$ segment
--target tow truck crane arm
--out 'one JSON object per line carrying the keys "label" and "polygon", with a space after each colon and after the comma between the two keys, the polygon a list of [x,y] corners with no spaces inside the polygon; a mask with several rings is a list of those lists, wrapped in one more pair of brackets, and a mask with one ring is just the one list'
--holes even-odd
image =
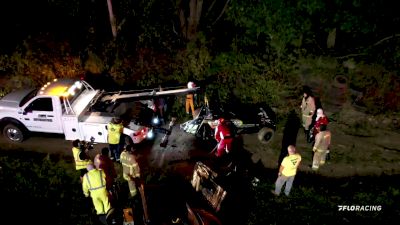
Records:
{"label": "tow truck crane arm", "polygon": [[120,91],[116,93],[110,93],[101,98],[101,101],[105,102],[108,101],[114,102],[119,99],[136,98],[150,97],[148,98],[166,95],[173,95],[189,93],[195,92],[201,88],[199,87],[195,87],[193,88],[176,88],[168,90],[158,91],[154,89],[155,90],[135,91],[128,91],[124,92]]}

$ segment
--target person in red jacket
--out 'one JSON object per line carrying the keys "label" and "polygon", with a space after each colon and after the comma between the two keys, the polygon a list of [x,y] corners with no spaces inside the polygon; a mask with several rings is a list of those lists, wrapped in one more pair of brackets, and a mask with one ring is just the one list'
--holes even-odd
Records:
{"label": "person in red jacket", "polygon": [[319,132],[321,124],[322,125],[328,125],[329,121],[328,119],[321,108],[320,107],[317,111],[317,115],[315,121],[315,123],[312,130],[312,138],[314,139],[318,132]]}
{"label": "person in red jacket", "polygon": [[103,170],[106,176],[106,184],[107,190],[111,190],[112,186],[114,181],[117,176],[114,165],[113,161],[109,158],[109,150],[107,147],[103,147],[101,151],[101,154],[97,154],[94,159],[95,168]]}
{"label": "person in red jacket", "polygon": [[219,157],[223,156],[225,152],[228,153],[231,151],[233,136],[229,127],[226,123],[224,118],[219,118],[217,124],[218,124],[216,128],[215,129],[215,139],[217,140],[218,144],[217,150],[216,152],[216,156]]}

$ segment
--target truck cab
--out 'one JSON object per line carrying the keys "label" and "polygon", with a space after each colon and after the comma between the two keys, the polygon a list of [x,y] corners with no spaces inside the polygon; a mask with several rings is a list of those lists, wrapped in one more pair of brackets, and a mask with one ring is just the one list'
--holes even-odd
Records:
{"label": "truck cab", "polygon": [[[22,142],[29,132],[39,132],[64,134],[66,140],[73,140],[78,139],[88,141],[94,138],[96,143],[107,143],[108,136],[107,125],[113,117],[120,116],[124,116],[124,128],[123,133],[130,138],[132,143],[139,143],[152,136],[154,126],[149,123],[143,122],[152,118],[153,114],[144,110],[140,110],[141,107],[134,107],[142,104],[134,104],[140,102],[151,102],[155,98],[162,95],[170,95],[183,94],[196,91],[199,87],[191,88],[174,88],[167,90],[159,91],[151,89],[147,90],[138,90],[111,92],[106,92],[103,90],[96,90],[83,80],[63,79],[55,79],[51,82],[48,82],[38,89],[31,89],[19,90],[9,93],[0,100],[0,126],[5,137],[12,142]],[[145,103],[149,108],[153,107]]]}
{"label": "truck cab", "polygon": [[[39,132],[64,134],[66,140],[72,140],[79,139],[89,141],[93,137],[97,143],[107,143],[107,125],[114,115],[108,112],[94,112],[90,111],[90,105],[97,101],[102,92],[101,90],[96,90],[84,81],[67,79],[54,79],[53,81],[46,84],[39,89],[29,89],[12,92],[0,99],[0,124],[2,125],[4,137],[13,142],[22,142],[29,132]],[[145,139],[149,129],[130,123],[124,129],[124,133],[132,138],[133,143],[139,143]]]}

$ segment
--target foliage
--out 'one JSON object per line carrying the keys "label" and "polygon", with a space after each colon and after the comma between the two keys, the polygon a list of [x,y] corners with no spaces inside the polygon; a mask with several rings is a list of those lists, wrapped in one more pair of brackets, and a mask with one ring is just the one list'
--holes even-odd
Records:
{"label": "foliage", "polygon": [[362,91],[363,93],[362,102],[366,107],[369,113],[374,114],[382,113],[390,111],[395,112],[399,110],[400,106],[399,102],[400,96],[399,92],[400,90],[400,82],[399,78],[397,74],[386,70],[386,69],[379,65],[371,65],[360,63],[355,69],[349,72],[350,81],[354,88]]}
{"label": "foliage", "polygon": [[[245,201],[241,204],[240,213],[227,215],[225,219],[235,221],[235,224],[334,224],[338,222],[338,218],[344,222],[360,222],[369,223],[382,222],[389,223],[398,217],[398,209],[395,204],[399,201],[398,177],[356,177],[340,179],[329,178],[303,173],[298,173],[290,197],[275,197],[269,192],[274,188],[273,184],[275,177],[269,178],[265,177],[261,178],[257,186],[246,189]],[[24,216],[29,216],[31,222],[36,222],[58,224],[95,224],[91,216],[94,212],[91,201],[83,196],[78,172],[74,170],[72,158],[21,151],[0,155],[0,188],[2,201],[7,203],[3,216],[11,219],[20,214],[21,209],[25,212]],[[170,172],[166,167],[167,174],[164,170],[144,170],[145,182],[151,184],[161,184],[167,180]],[[381,205],[383,210],[375,212],[338,212],[338,205]],[[230,208],[223,202],[222,209]],[[242,181],[239,186],[244,186],[246,182]]]}
{"label": "foliage", "polygon": [[[58,77],[68,77],[70,78],[79,76],[83,74],[79,58],[75,56],[70,56],[68,44],[64,43],[56,43],[51,41],[45,42],[39,39],[28,38],[30,39],[25,40],[22,45],[18,47],[14,53],[10,55],[0,55],[0,69],[9,79],[6,88],[7,93],[12,90],[27,87],[35,87],[40,86],[45,83]],[[46,35],[45,37],[51,38]]]}

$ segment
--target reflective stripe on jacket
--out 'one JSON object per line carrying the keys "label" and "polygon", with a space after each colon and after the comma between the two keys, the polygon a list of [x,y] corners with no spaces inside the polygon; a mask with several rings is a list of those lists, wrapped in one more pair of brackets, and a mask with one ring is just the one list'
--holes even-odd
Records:
{"label": "reflective stripe on jacket", "polygon": [[89,196],[89,192],[106,191],[106,182],[105,178],[106,178],[104,171],[102,170],[93,169],[86,173],[83,178],[82,185],[85,196]]}

